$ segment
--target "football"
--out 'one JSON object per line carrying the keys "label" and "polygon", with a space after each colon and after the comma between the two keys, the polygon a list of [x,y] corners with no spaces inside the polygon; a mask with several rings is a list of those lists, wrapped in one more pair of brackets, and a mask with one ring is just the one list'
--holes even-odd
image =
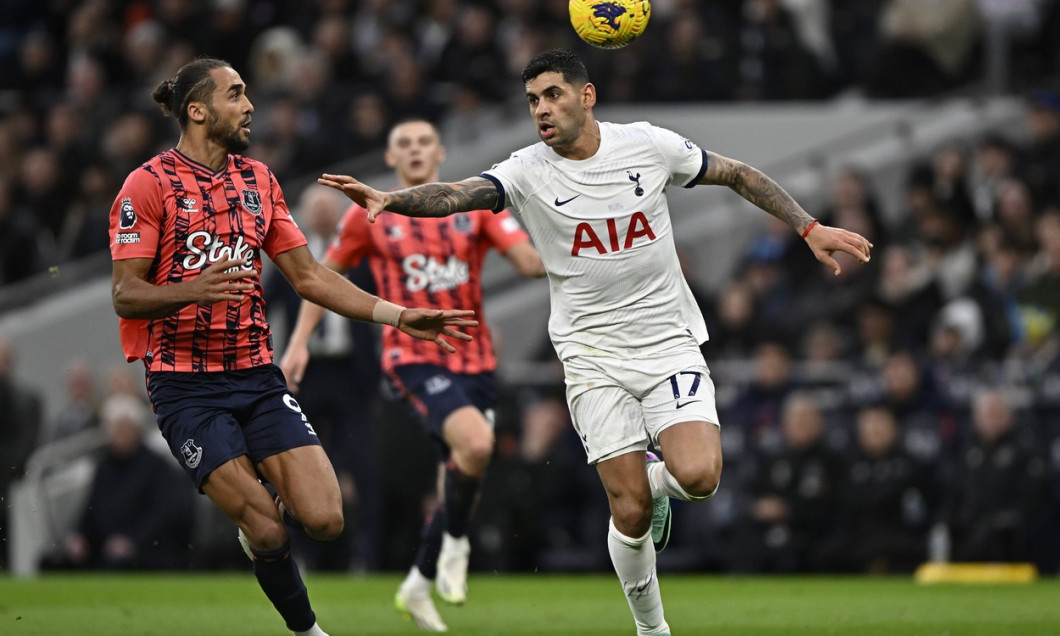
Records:
{"label": "football", "polygon": [[595,47],[605,49],[613,49],[625,46],[641,35],[645,30],[651,14],[651,4],[646,0],[569,0],[569,17],[576,33],[585,42]]}

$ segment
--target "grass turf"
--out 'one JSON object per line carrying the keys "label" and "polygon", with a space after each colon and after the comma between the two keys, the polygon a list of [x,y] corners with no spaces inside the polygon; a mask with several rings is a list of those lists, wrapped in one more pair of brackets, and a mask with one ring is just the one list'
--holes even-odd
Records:
{"label": "grass turf", "polygon": [[[664,575],[662,581],[668,621],[676,636],[817,636],[822,635],[893,636],[1044,636],[1060,634],[1060,581],[1051,579],[1028,585],[917,585],[905,578],[774,578]],[[31,580],[0,579],[0,634],[7,636],[125,635],[146,636],[255,636],[289,634],[251,575],[224,574],[50,575]],[[463,607],[438,606],[452,633],[473,636],[634,636],[632,621],[616,580],[612,576],[498,575],[472,574],[469,604]],[[305,577],[320,623],[333,636],[367,636],[418,633],[413,624],[400,618],[391,601],[399,579],[395,576],[351,577],[315,574]]]}

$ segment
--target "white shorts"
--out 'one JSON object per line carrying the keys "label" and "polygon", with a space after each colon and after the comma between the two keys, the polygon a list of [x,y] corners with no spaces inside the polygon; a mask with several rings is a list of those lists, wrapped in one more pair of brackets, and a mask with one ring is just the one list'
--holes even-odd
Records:
{"label": "white shorts", "polygon": [[715,388],[704,359],[697,345],[690,340],[691,345],[669,350],[658,356],[625,359],[595,356],[577,356],[564,361],[567,400],[574,426],[584,446],[590,465],[625,453],[647,449],[649,441],[657,446],[660,432],[678,422],[703,421],[720,426],[715,400]]}

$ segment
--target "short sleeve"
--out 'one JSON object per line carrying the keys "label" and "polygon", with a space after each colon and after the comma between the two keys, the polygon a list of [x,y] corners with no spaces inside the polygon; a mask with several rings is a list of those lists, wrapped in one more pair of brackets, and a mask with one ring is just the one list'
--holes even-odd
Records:
{"label": "short sleeve", "polygon": [[495,214],[491,214],[486,211],[482,211],[482,221],[485,233],[489,240],[490,244],[502,253],[515,245],[529,240],[529,236],[507,210],[503,210]]}
{"label": "short sleeve", "polygon": [[326,259],[347,267],[352,267],[358,264],[369,252],[371,243],[366,209],[354,203],[348,209],[340,222],[339,231],[326,253]]}
{"label": "short sleeve", "polygon": [[649,129],[654,144],[660,153],[671,176],[670,183],[687,187],[691,187],[698,183],[707,170],[707,153],[690,140],[681,136],[674,132],[664,128],[652,126]]}
{"label": "short sleeve", "polygon": [[265,253],[272,259],[278,254],[307,244],[307,241],[291,215],[284,198],[282,190],[271,171],[269,175],[271,198],[271,217],[269,227],[263,245]]}
{"label": "short sleeve", "polygon": [[525,163],[518,154],[514,153],[507,159],[497,164],[479,175],[493,182],[498,189],[499,194],[497,206],[492,211],[499,212],[507,208],[512,208],[517,212],[526,199],[526,193],[531,190],[525,180],[530,171],[526,169]]}
{"label": "short sleeve", "polygon": [[163,202],[161,184],[156,176],[144,166],[132,171],[126,179],[111,208],[109,230],[112,260],[122,260],[136,258],[154,258],[156,254],[161,230]]}

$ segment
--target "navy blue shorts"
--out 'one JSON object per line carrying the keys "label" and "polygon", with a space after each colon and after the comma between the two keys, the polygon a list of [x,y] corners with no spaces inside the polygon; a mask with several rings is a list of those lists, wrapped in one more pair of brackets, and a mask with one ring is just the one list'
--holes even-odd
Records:
{"label": "navy blue shorts", "polygon": [[397,378],[391,378],[397,386],[398,392],[410,402],[424,420],[428,432],[445,448],[442,431],[445,419],[454,411],[467,406],[478,408],[491,420],[496,401],[496,387],[493,373],[467,374],[454,373],[441,366],[426,364],[396,366],[392,373]]}
{"label": "navy blue shorts", "polygon": [[248,369],[223,372],[153,372],[148,374],[148,391],[159,427],[173,454],[199,489],[211,472],[227,461],[246,454],[255,466],[265,458],[296,447],[320,444],[318,437],[297,402],[290,394],[281,370],[273,364]]}

